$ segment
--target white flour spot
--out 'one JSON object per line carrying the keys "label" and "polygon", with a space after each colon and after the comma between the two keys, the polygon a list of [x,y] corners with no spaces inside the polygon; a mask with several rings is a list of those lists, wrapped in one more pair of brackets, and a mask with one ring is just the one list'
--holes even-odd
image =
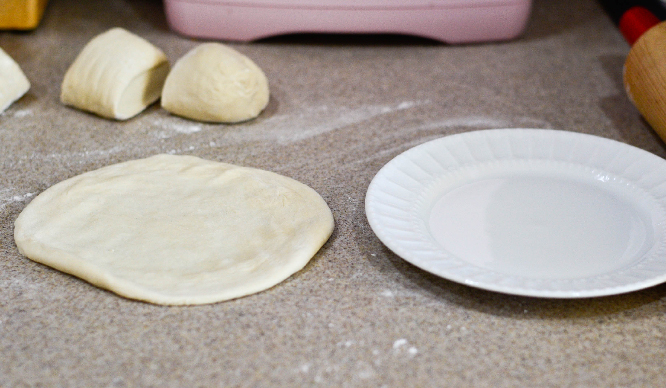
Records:
{"label": "white flour spot", "polygon": [[77,153],[77,156],[87,159],[92,156],[94,157],[101,156],[105,156],[118,153],[123,151],[123,148],[119,146],[115,146],[107,150],[84,150],[83,152]]}
{"label": "white flour spot", "polygon": [[397,349],[401,347],[406,345],[407,344],[407,340],[403,338],[404,339],[399,339],[394,342],[393,345],[393,349]]}
{"label": "white flour spot", "polygon": [[350,340],[349,340],[342,342],[338,342],[337,345],[339,347],[343,347],[347,348],[351,347],[354,343],[354,341]]}
{"label": "white flour spot", "polygon": [[199,124],[175,124],[171,127],[177,132],[183,134],[190,134],[198,132],[202,130],[203,126]]}
{"label": "white flour spot", "polygon": [[24,117],[29,116],[33,116],[34,114],[34,112],[30,109],[20,109],[22,110],[17,110],[17,111],[13,113],[13,117],[21,118]]}
{"label": "white flour spot", "polygon": [[179,149],[173,149],[166,151],[163,152],[165,153],[174,155],[176,155],[191,151],[198,149],[198,147],[194,146],[189,146]]}
{"label": "white flour spot", "polygon": [[14,196],[13,195],[12,199],[14,202],[18,202],[23,201],[34,196],[35,193],[25,193],[27,194]]}
{"label": "white flour spot", "polygon": [[397,340],[393,343],[393,347],[395,354],[400,353],[404,354],[405,350],[410,357],[414,356],[418,353],[418,349],[416,347],[412,346],[406,347],[409,345],[407,340],[403,338]]}
{"label": "white flour spot", "polygon": [[419,103],[418,102],[410,101],[406,101],[401,103],[397,106],[396,110],[400,110],[412,108],[413,107],[419,105]]}
{"label": "white flour spot", "polygon": [[385,297],[392,298],[396,295],[390,290],[385,290],[381,292],[381,295]]}

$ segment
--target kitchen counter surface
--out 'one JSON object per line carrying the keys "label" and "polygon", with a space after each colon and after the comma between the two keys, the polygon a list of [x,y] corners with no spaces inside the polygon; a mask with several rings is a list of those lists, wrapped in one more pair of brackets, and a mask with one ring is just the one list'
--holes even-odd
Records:
{"label": "kitchen counter surface", "polygon": [[[387,249],[371,231],[364,213],[364,197],[371,179],[384,164],[406,149],[442,136],[486,128],[549,128],[592,134],[614,139],[666,157],[666,146],[641,118],[622,89],[621,72],[629,47],[596,1],[536,0],[526,32],[514,41],[453,46],[409,37],[303,35],[229,44],[255,61],[267,74],[272,92],[269,106],[256,120],[234,125],[203,124],[171,116],[156,104],[128,122],[109,121],[59,104],[61,78],[82,47],[95,35],[115,26],[124,27],[162,48],[172,63],[201,41],[180,36],[168,30],[161,2],[153,0],[51,0],[40,27],[32,32],[0,32],[0,46],[19,63],[33,85],[28,93],[0,116],[0,387],[62,386],[67,387],[197,386],[450,387],[555,387],[666,386],[666,284],[623,295],[577,300],[541,299],[506,295],[472,288],[439,278],[410,265]],[[13,221],[32,198],[55,183],[95,168],[160,153],[183,154],[269,170],[297,179],[318,191],[331,207],[337,224],[333,235],[305,269],[268,291],[232,301],[192,307],[165,307],[125,299],[20,256],[13,239]]]}

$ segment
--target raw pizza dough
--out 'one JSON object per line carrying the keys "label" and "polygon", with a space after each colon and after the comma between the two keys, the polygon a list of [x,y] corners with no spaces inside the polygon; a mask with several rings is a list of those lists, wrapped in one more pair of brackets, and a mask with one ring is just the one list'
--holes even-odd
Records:
{"label": "raw pizza dough", "polygon": [[149,158],[120,163],[83,174],[54,185],[35,198],[18,217],[15,224],[15,240],[20,252],[31,259],[75,276],[126,297],[161,304],[175,305],[212,303],[239,297],[268,289],[303,268],[329,237],[334,227],[332,214],[326,203],[313,189],[292,179],[271,172],[205,160],[190,156],[158,155]]}
{"label": "raw pizza dough", "polygon": [[24,95],[30,89],[30,82],[24,74],[17,63],[7,54],[0,48],[0,113],[7,109],[12,103]]}
{"label": "raw pizza dough", "polygon": [[231,123],[244,121],[257,117],[269,102],[269,90],[268,81],[262,70],[250,59],[230,47],[217,43],[206,43],[197,46],[176,62],[165,82],[161,98],[162,107],[173,114],[199,121]]}
{"label": "raw pizza dough", "polygon": [[120,120],[128,119],[138,114],[160,97],[163,84],[169,71],[169,66],[165,53],[144,39],[121,28],[113,28],[93,38],[87,45],[86,45],[66,72],[61,89],[61,102],[65,104],[109,118]]}

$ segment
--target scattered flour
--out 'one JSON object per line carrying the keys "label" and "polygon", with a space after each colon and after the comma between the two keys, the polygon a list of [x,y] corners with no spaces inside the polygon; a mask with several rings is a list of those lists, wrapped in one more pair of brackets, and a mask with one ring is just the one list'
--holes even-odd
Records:
{"label": "scattered flour", "polygon": [[56,160],[77,161],[81,162],[92,159],[116,154],[125,150],[125,148],[120,146],[116,146],[109,149],[103,150],[86,150],[75,152],[40,154],[34,153],[22,156],[19,159],[31,161],[37,160],[41,161],[50,160]]}
{"label": "scattered flour", "polygon": [[174,117],[167,118],[158,118],[153,120],[151,124],[161,129],[156,134],[157,138],[162,139],[166,139],[181,134],[193,134],[202,131],[204,127],[202,123],[188,121],[186,120]]}
{"label": "scattered flour", "polygon": [[8,204],[19,202],[23,202],[31,198],[37,194],[35,193],[28,193],[20,195],[14,195],[8,194],[13,190],[6,188],[4,189],[0,189],[0,209],[4,209]]}
{"label": "scattered flour", "polygon": [[[406,101],[395,104],[385,105],[370,105],[357,108],[320,106],[312,108],[304,108],[299,113],[278,115],[270,117],[263,121],[252,122],[248,124],[251,128],[234,126],[226,126],[225,131],[225,140],[229,141],[266,140],[272,140],[284,144],[295,142],[316,136],[367,120],[377,116],[411,108],[428,103],[427,101]],[[202,131],[204,127],[202,123],[192,122],[174,117],[154,119],[151,124],[159,128],[155,135],[162,140],[181,134],[192,134]]]}
{"label": "scattered flour", "polygon": [[356,343],[352,340],[345,340],[347,341],[342,341],[337,343],[336,346],[339,347],[349,348],[350,347]]}
{"label": "scattered flour", "polygon": [[387,105],[371,105],[355,108],[322,106],[302,109],[301,113],[295,114],[287,114],[272,116],[263,121],[259,121],[251,125],[251,128],[237,128],[231,127],[224,140],[272,140],[282,144],[287,144],[307,139],[371,119],[378,116],[392,113],[398,111],[415,107],[429,103],[428,101],[408,101]]}
{"label": "scattered flour", "polygon": [[407,340],[403,338],[396,340],[393,344],[393,348],[394,352],[399,353],[405,351],[407,352],[410,357],[411,357],[415,356],[418,352],[417,348],[413,346],[409,346],[409,344]]}
{"label": "scattered flour", "polygon": [[0,289],[16,297],[19,297],[24,300],[50,300],[52,301],[61,300],[69,294],[61,288],[54,288],[47,291],[45,289],[47,286],[44,279],[37,277],[33,274],[21,272],[16,272],[5,278],[0,278]]}
{"label": "scattered flour", "polygon": [[34,112],[30,109],[23,109],[13,112],[13,117],[20,118],[21,118],[34,115]]}
{"label": "scattered flour", "polygon": [[[224,138],[226,142],[263,141],[275,141],[281,144],[286,144],[306,139],[352,125],[378,116],[412,108],[429,103],[429,101],[404,101],[395,104],[375,105],[362,106],[357,108],[339,107],[332,108],[326,105],[315,107],[306,107],[297,112],[273,116],[263,120],[250,121],[244,126],[224,125]],[[153,118],[148,124],[158,129],[154,134],[159,139],[166,139],[183,134],[188,135],[200,132],[204,129],[206,124],[187,120],[171,116]],[[218,125],[212,125],[211,128],[218,128]]]}
{"label": "scattered flour", "polygon": [[[470,117],[451,118],[427,123],[421,125],[405,128],[395,136],[402,136],[407,133],[441,129],[442,130],[461,128],[486,129],[498,128],[523,127],[526,123],[530,127],[548,127],[547,123],[543,122],[537,122],[528,118],[523,118],[513,122],[481,116],[474,116]],[[441,132],[433,135],[420,138],[410,142],[395,142],[399,144],[394,147],[384,149],[367,157],[352,161],[349,165],[366,164],[387,155],[394,155],[401,152],[431,140],[434,140],[444,135]]]}
{"label": "scattered flour", "polygon": [[420,104],[418,102],[410,101],[400,103],[397,107],[397,111],[398,110],[408,109],[416,106]]}
{"label": "scattered flour", "polygon": [[401,347],[406,345],[409,342],[405,339],[404,338],[396,340],[393,344],[393,349],[397,349]]}

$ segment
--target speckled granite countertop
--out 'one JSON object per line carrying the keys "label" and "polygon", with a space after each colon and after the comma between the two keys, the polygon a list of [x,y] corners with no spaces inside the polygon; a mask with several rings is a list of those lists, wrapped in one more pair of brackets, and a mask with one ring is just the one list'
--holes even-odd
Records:
{"label": "speckled granite countertop", "polygon": [[[58,100],[61,77],[80,49],[93,35],[119,25],[150,40],[165,51],[172,63],[199,42],[169,32],[160,1],[143,0],[51,1],[41,26],[31,33],[0,32],[0,46],[18,62],[33,84],[31,90],[0,117],[0,387],[49,386],[179,386],[348,386],[352,387],[459,386],[588,386],[666,386],[666,285],[624,295],[582,300],[550,300],[511,296],[471,288],[435,277],[410,265],[386,249],[369,228],[364,212],[364,194],[373,175],[394,156],[420,143],[446,135],[485,128],[514,127],[554,128],[609,137],[666,157],[666,147],[640,117],[621,87],[622,67],[629,48],[596,1],[537,0],[525,35],[512,42],[453,46],[404,37],[312,36],[273,39],[232,46],[252,58],[268,74],[272,95],[268,109],[256,120],[238,125],[201,124],[171,116],[155,105],[127,123],[110,121],[62,106]],[[303,271],[266,292],[233,301],[194,307],[164,307],[124,299],[20,256],[13,240],[13,221],[34,196],[59,181],[105,165],[165,152],[184,154],[276,171],[314,187],[328,201],[337,222],[334,235]]]}

